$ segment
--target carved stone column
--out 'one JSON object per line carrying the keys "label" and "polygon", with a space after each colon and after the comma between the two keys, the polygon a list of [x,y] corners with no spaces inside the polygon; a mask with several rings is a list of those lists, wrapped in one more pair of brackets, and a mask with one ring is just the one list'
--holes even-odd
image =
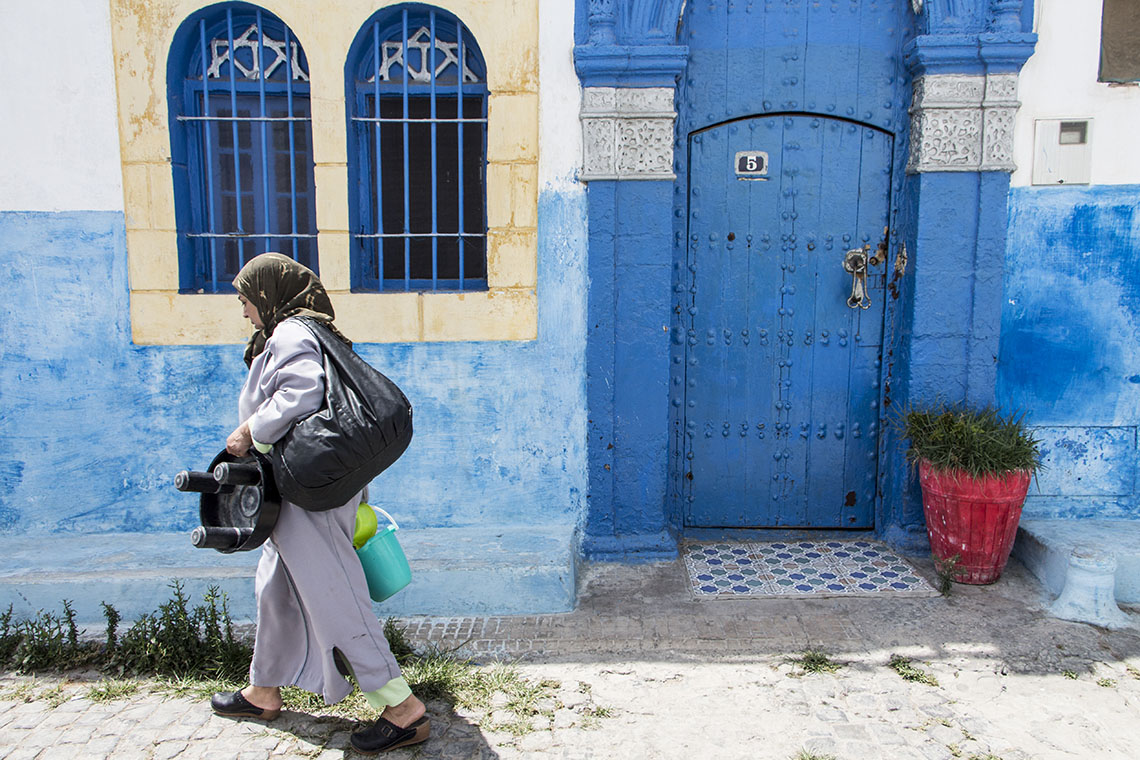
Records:
{"label": "carved stone column", "polygon": [[598,180],[673,179],[673,126],[675,119],[673,88],[636,88],[588,87],[583,89],[581,116],[583,131],[583,167],[580,179],[585,181]]}
{"label": "carved stone column", "polygon": [[588,15],[590,29],[589,42],[594,44],[613,45],[616,39],[613,0],[589,0]]}
{"label": "carved stone column", "polygon": [[927,74],[916,78],[911,110],[911,151],[907,169],[910,173],[936,171],[1013,171],[1012,148],[1014,118],[1019,104],[1017,97],[1018,73],[993,73],[988,75],[944,74]]}
{"label": "carved stone column", "polygon": [[684,0],[587,0],[589,30],[573,52],[583,91],[580,115],[583,140],[581,180],[588,183],[588,213],[587,394],[588,509],[581,543],[585,556],[608,559],[676,557],[676,539],[666,511],[668,432],[669,322],[671,305],[674,96],[677,79],[687,66],[689,50],[675,38]]}

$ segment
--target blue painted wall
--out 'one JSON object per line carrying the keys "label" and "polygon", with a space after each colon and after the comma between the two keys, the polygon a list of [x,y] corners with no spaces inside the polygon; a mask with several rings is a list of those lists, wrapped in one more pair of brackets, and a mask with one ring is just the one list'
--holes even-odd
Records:
{"label": "blue painted wall", "polygon": [[653,225],[671,201],[671,181],[593,181],[589,188],[590,232],[588,338],[586,358],[589,375],[588,394],[589,510],[583,549],[589,557],[609,559],[649,559],[675,555],[675,541],[666,523],[665,510],[668,402],[667,397],[671,265],[670,229],[664,224]]}
{"label": "blue painted wall", "polygon": [[[0,375],[0,537],[84,533],[189,531],[197,522],[197,501],[173,490],[172,477],[180,468],[206,466],[237,422],[236,397],[245,372],[240,346],[186,347],[140,347],[130,343],[124,221],[119,212],[1,212],[0,246],[6,266],[0,281],[2,359]],[[531,342],[358,345],[361,355],[398,381],[416,406],[417,435],[406,455],[373,485],[373,501],[396,513],[404,527],[521,526],[550,525],[552,531],[568,534],[582,521],[586,475],[585,432],[585,195],[547,191],[539,200],[539,339]]]}
{"label": "blue painted wall", "polygon": [[1046,469],[1031,488],[1024,514],[1037,517],[1140,517],[1137,489],[1137,428],[1140,418],[1140,185],[1013,189],[1009,197],[1010,216],[997,385],[998,401],[1009,408],[1025,411],[1038,430]]}
{"label": "blue painted wall", "polygon": [[920,175],[916,181],[920,209],[912,251],[913,295],[909,325],[909,374],[911,398],[923,401],[939,399],[985,405],[993,402],[1000,312],[1003,257],[1005,250],[1005,209],[1009,176],[1002,172],[931,172]]}

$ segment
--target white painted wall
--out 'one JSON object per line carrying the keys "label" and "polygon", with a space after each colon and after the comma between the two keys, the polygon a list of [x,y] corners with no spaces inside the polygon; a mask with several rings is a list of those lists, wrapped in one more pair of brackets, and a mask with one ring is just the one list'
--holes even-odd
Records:
{"label": "white painted wall", "polygon": [[573,66],[574,3],[567,0],[540,0],[539,9],[540,92],[539,141],[539,190],[552,189],[563,191],[575,188],[585,191],[575,180],[582,154],[579,113],[581,97],[580,85]]}
{"label": "white painted wall", "polygon": [[1038,119],[1093,118],[1091,141],[1091,184],[1140,184],[1140,85],[1112,86],[1098,81],[1102,0],[1036,0],[1036,15],[1039,38],[1035,52],[1022,70],[1019,88],[1020,107],[1015,126],[1014,160],[1017,166],[1010,182],[1017,187],[1031,184],[1034,149],[1034,122]]}
{"label": "white painted wall", "polygon": [[3,82],[0,99],[0,210],[123,210],[123,201],[108,3],[95,0],[0,0],[0,29],[5,34],[0,50],[0,76]]}
{"label": "white painted wall", "polygon": [[[0,0],[0,29],[5,30],[5,43],[0,46],[0,70],[3,74],[3,95],[0,99],[0,210],[123,210],[119,144],[108,3],[91,0]],[[581,160],[580,89],[573,65],[574,4],[565,0],[540,0],[540,187],[567,190],[576,184],[574,179]]]}

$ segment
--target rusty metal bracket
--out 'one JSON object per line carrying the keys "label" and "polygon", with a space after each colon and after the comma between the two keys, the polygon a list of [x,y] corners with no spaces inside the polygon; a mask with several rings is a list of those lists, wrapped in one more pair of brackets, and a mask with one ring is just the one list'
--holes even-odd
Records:
{"label": "rusty metal bracket", "polygon": [[894,272],[896,279],[902,277],[905,273],[908,262],[908,257],[905,242],[900,244],[894,265]]}

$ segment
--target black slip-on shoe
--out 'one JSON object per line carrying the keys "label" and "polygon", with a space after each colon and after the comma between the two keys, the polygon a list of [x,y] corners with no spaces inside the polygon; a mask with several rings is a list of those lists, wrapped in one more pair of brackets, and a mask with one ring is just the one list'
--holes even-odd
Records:
{"label": "black slip-on shoe", "polygon": [[228,717],[245,717],[256,718],[269,721],[279,717],[280,709],[271,710],[258,707],[248,701],[239,690],[231,693],[215,693],[211,699],[211,707],[216,714]]}
{"label": "black slip-on shoe", "polygon": [[428,739],[430,734],[430,722],[426,714],[406,728],[399,727],[384,718],[378,718],[373,724],[362,730],[354,733],[350,737],[350,744],[355,750],[364,754],[375,754],[397,748],[420,743]]}

